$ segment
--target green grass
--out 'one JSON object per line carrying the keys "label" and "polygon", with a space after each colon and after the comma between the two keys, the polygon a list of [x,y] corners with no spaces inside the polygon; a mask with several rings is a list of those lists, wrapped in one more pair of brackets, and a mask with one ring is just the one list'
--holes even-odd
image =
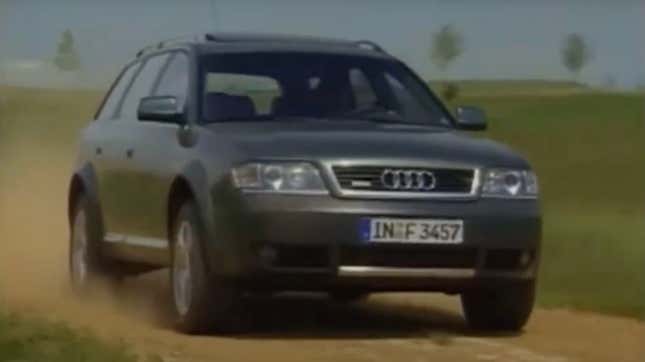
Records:
{"label": "green grass", "polygon": [[462,96],[471,97],[489,97],[510,96],[525,95],[534,96],[537,94],[544,96],[558,96],[568,94],[576,94],[590,91],[587,87],[577,83],[569,82],[534,80],[472,80],[454,81],[436,80],[431,82],[432,87],[440,91],[445,84],[449,83],[458,85]]}
{"label": "green grass", "polygon": [[88,120],[92,118],[102,99],[102,93],[94,91],[56,91],[44,89],[36,89],[13,87],[0,87],[0,140],[4,142],[14,141],[18,138],[25,138],[29,140],[56,145],[68,144],[74,140],[77,131],[86,124]]}
{"label": "green grass", "polygon": [[460,99],[460,103],[480,105],[488,111],[491,119],[487,136],[508,144],[525,155],[537,171],[540,178],[544,212],[544,239],[543,260],[540,283],[540,301],[544,306],[569,307],[645,318],[645,141],[645,96],[637,94],[614,94],[587,92],[560,96],[539,96],[467,97]]}
{"label": "green grass", "polygon": [[40,362],[44,361],[51,362],[133,362],[137,361],[137,357],[124,344],[111,344],[98,340],[88,332],[72,330],[64,325],[35,319],[26,319],[0,312],[0,361],[15,362]]}
{"label": "green grass", "polygon": [[[569,83],[529,82],[461,82],[462,96],[455,104],[479,105],[487,110],[490,120],[490,130],[481,136],[490,137],[509,145],[526,156],[537,171],[540,179],[544,212],[544,240],[539,299],[542,306],[567,307],[645,318],[645,95],[633,93],[601,93]],[[38,90],[0,88],[0,96],[6,95],[5,107],[0,109],[0,148],[5,140],[22,138],[41,143],[55,144],[67,152],[71,151],[79,128],[91,115],[102,95],[90,92],[58,92]]]}

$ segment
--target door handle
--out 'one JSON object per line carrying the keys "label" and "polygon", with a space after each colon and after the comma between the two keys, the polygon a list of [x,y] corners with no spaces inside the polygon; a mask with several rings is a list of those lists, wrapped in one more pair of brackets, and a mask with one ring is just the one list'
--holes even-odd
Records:
{"label": "door handle", "polygon": [[126,157],[129,159],[133,158],[134,154],[134,149],[127,149],[126,152]]}

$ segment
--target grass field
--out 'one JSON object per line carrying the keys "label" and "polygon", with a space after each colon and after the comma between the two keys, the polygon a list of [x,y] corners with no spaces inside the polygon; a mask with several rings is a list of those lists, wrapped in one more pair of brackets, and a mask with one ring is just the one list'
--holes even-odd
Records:
{"label": "grass field", "polygon": [[35,319],[26,319],[0,312],[0,361],[15,362],[73,362],[136,362],[138,357],[122,344],[110,344],[99,340],[87,332],[80,332],[69,328],[64,325]]}
{"label": "grass field", "polygon": [[505,96],[467,97],[460,102],[484,106],[491,116],[491,128],[487,135],[512,146],[524,154],[535,167],[540,178],[545,213],[543,263],[540,284],[540,302],[546,306],[564,306],[645,318],[645,96],[636,94],[583,93],[556,96],[509,95]]}
{"label": "grass field", "polygon": [[558,82],[538,80],[479,80],[449,81],[437,80],[432,82],[432,86],[436,89],[437,93],[448,83],[455,84],[459,86],[461,96],[468,97],[493,97],[519,96],[521,95],[533,97],[538,96],[559,96],[589,92],[589,88],[574,82]]}
{"label": "grass field", "polygon": [[[537,170],[541,183],[542,199],[545,216],[543,262],[539,286],[539,301],[542,306],[582,309],[645,319],[645,95],[633,93],[600,93],[566,83],[560,84],[540,82],[463,82],[461,98],[455,103],[483,106],[490,116],[490,130],[483,135],[510,145],[528,158]],[[73,153],[77,132],[91,116],[102,95],[95,92],[38,90],[0,87],[0,156],[11,158],[12,153],[22,151],[17,145],[29,144],[42,150],[43,158],[48,152]],[[46,351],[58,343],[78,343],[82,340],[64,328],[45,325],[41,332],[34,328],[37,337],[29,337],[40,345],[34,351]],[[5,360],[3,353],[27,353],[24,347],[13,347],[16,341],[13,324],[24,325],[23,321],[0,314],[0,360]],[[113,361],[129,360],[118,347],[112,347]],[[37,356],[15,354],[10,359],[30,361]],[[90,348],[106,348],[90,342]]]}

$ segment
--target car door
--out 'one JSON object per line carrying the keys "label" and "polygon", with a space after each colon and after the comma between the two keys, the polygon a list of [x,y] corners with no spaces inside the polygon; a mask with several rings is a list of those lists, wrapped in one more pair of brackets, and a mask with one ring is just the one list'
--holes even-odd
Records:
{"label": "car door", "polygon": [[[136,193],[136,198],[129,198],[127,204],[129,219],[127,223],[127,239],[129,244],[148,249],[146,254],[154,260],[163,258],[168,245],[167,224],[167,207],[168,197],[173,180],[185,163],[187,149],[180,144],[178,133],[180,127],[176,124],[161,122],[136,120],[128,128],[132,137],[127,147],[132,156],[127,159],[129,174],[126,180],[129,192]],[[182,109],[187,99],[189,79],[189,57],[181,50],[172,54],[151,94],[155,96],[171,96],[176,98]]]}
{"label": "car door", "polygon": [[126,66],[115,82],[96,115],[96,119],[84,132],[82,139],[83,154],[89,156],[87,160],[91,164],[96,176],[96,187],[103,218],[103,223],[107,240],[114,239],[114,233],[118,230],[116,217],[118,216],[117,190],[112,184],[114,180],[114,170],[118,165],[123,134],[119,130],[118,111],[124,95],[127,91],[142,65],[139,61]]}
{"label": "car door", "polygon": [[109,152],[103,155],[105,165],[101,179],[101,186],[102,192],[101,201],[104,206],[104,219],[106,235],[106,241],[116,246],[123,257],[136,260],[140,258],[136,250],[126,250],[139,247],[136,235],[132,235],[133,226],[137,223],[137,219],[146,216],[142,211],[143,205],[142,190],[143,186],[138,178],[140,174],[132,161],[136,156],[133,146],[141,142],[146,142],[146,135],[136,132],[138,124],[137,115],[138,106],[141,99],[150,95],[156,83],[160,73],[169,58],[169,54],[165,53],[146,58],[127,90],[115,113],[114,118],[107,132]]}

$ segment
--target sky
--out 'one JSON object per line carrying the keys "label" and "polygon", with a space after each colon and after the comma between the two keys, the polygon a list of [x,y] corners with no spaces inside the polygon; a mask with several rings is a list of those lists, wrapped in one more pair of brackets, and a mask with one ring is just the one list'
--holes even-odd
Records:
{"label": "sky", "polygon": [[[593,84],[605,84],[611,79],[626,87],[645,84],[645,0],[324,0],[111,0],[0,0],[0,64],[4,67],[5,79],[17,65],[28,66],[52,59],[62,32],[66,29],[72,30],[83,64],[83,72],[100,81],[110,80],[122,65],[134,56],[136,50],[149,43],[180,35],[214,31],[290,33],[352,39],[369,39],[380,43],[391,53],[401,58],[427,79],[572,79],[561,63],[560,52],[565,35],[575,32],[583,34],[593,48],[594,60],[581,74],[581,81]],[[465,53],[444,73],[433,65],[429,56],[432,37],[444,24],[453,24],[465,38]]]}

